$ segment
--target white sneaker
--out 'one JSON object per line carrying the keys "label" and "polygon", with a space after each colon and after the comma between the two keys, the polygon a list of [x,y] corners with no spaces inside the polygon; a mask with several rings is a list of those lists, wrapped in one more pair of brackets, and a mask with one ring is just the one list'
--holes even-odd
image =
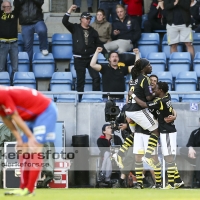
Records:
{"label": "white sneaker", "polygon": [[45,56],[49,54],[48,50],[42,50],[42,54]]}
{"label": "white sneaker", "polygon": [[183,181],[179,183],[174,183],[174,188],[177,189],[181,187],[182,186],[184,186],[184,182]]}

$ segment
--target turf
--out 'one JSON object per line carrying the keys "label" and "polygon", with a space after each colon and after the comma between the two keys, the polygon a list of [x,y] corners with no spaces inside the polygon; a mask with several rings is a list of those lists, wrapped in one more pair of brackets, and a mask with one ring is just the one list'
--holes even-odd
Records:
{"label": "turf", "polygon": [[[32,197],[29,197],[28,199],[32,198],[35,200],[105,200],[121,200],[126,199],[145,200],[195,200],[199,199],[200,193],[200,189],[184,189],[170,190],[148,189],[139,190],[131,189],[118,189],[114,188],[116,189],[37,189],[36,192],[36,196]],[[4,196],[4,192],[7,191],[2,189],[1,191],[0,189],[0,199],[2,200],[7,199],[5,200],[14,199],[26,199],[28,198],[26,197],[18,197]]]}

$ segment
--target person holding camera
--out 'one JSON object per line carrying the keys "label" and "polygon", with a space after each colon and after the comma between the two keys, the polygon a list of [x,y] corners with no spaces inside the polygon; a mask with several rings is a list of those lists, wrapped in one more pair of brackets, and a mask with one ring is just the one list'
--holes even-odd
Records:
{"label": "person holding camera", "polygon": [[[110,52],[108,56],[108,58],[109,64],[97,64],[97,60],[98,54],[102,52],[103,49],[99,46],[96,50],[94,55],[90,63],[90,66],[95,70],[101,73],[102,75],[103,92],[122,92],[126,91],[125,86],[125,81],[124,76],[125,76],[132,71],[131,70],[134,66],[135,65],[129,66],[125,66],[125,64],[120,62],[119,61],[119,56],[117,52]],[[115,100],[115,102],[124,102],[124,95],[122,94],[118,95],[116,94],[114,95],[110,95],[111,98]],[[132,50],[135,54],[135,61],[140,58],[139,51],[137,48]],[[104,101],[107,101],[107,96],[106,93],[103,97]]]}
{"label": "person holding camera", "polygon": [[103,160],[101,167],[101,172],[100,170],[98,181],[101,182],[103,182],[112,185],[113,183],[110,179],[110,178],[112,171],[112,164],[111,160],[110,147],[113,142],[115,146],[116,145],[122,145],[122,141],[120,137],[114,134],[112,139],[112,129],[110,124],[104,124],[102,127],[102,134],[97,140],[97,145],[100,151],[100,155]]}

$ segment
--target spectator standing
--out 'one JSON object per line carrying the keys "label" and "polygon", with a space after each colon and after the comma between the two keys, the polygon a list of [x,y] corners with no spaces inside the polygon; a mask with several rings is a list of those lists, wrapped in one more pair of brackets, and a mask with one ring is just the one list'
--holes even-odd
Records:
{"label": "spectator standing", "polygon": [[[94,54],[97,47],[99,46],[103,46],[103,44],[99,39],[99,37],[97,31],[89,25],[92,16],[87,12],[82,12],[80,20],[80,24],[75,23],[75,24],[69,22],[70,13],[78,7],[76,5],[72,5],[64,16],[62,22],[65,27],[71,32],[73,41],[73,49],[74,63],[77,76],[77,88],[76,88],[78,92],[83,92],[84,90],[85,78],[86,67],[88,69],[89,73],[93,80],[93,91],[100,91],[100,78],[99,73],[92,68],[90,66],[90,62]],[[80,99],[81,101],[82,95],[79,95]]]}
{"label": "spectator standing", "polygon": [[[126,90],[125,87],[125,81],[124,76],[126,76],[131,70],[133,66],[127,66],[126,67],[124,63],[119,62],[119,56],[117,52],[110,52],[108,56],[108,58],[109,64],[97,64],[97,60],[98,54],[102,52],[102,48],[98,47],[91,61],[90,66],[94,69],[102,74],[102,78],[103,92],[123,92]],[[124,96],[123,94],[117,95],[118,94],[114,95],[110,95],[111,98],[115,100],[115,102],[124,102]],[[139,59],[139,51],[138,49],[134,49],[136,56],[135,55],[135,60]],[[103,95],[104,102],[105,101],[107,101],[107,95]]]}
{"label": "spectator standing", "polygon": [[193,40],[192,33],[191,24],[190,26],[191,21],[190,8],[191,0],[164,0],[164,7],[166,11],[167,25],[166,29],[167,29],[168,44],[170,45],[170,49],[171,53],[176,52],[177,52],[177,47],[178,43],[183,42],[184,42],[187,48],[187,50],[191,55],[192,59],[194,59],[194,53],[195,55],[194,49],[192,44]]}
{"label": "spectator standing", "polygon": [[195,33],[200,33],[200,2],[195,0],[191,0],[190,9],[191,17],[191,21],[192,29],[195,30]]}
{"label": "spectator standing", "polygon": [[112,22],[114,22],[115,21],[117,17],[116,10],[116,6],[121,3],[120,2],[119,0],[100,0],[100,3],[99,8],[103,9],[105,12],[107,22],[108,21],[110,21],[110,14],[111,16]]}
{"label": "spectator standing", "polygon": [[[101,171],[99,175],[99,181],[105,182],[106,183],[110,183],[111,186],[112,184],[110,178],[112,171],[112,166],[110,150],[112,136],[112,132],[111,125],[109,124],[104,124],[102,128],[102,134],[104,134],[100,136],[97,141],[97,145],[100,151],[100,155],[103,159],[102,165],[101,167]],[[113,136],[114,140],[114,145],[122,145],[122,141],[120,137],[116,135]]]}
{"label": "spectator standing", "polygon": [[[75,0],[74,3],[76,5],[77,5],[76,11],[74,12],[79,13],[80,13],[80,9],[82,1],[83,0]],[[93,13],[92,7],[93,5],[93,1],[91,0],[87,0],[88,11],[89,13]]]}
{"label": "spectator standing", "polygon": [[95,22],[92,23],[91,26],[92,27],[98,32],[99,38],[103,43],[106,43],[111,41],[111,39],[112,25],[106,20],[105,15],[105,14],[104,10],[100,9],[97,10],[96,18]]}
{"label": "spectator standing", "polygon": [[150,33],[154,31],[152,30],[166,30],[166,24],[167,24],[165,11],[164,6],[164,1],[162,0],[153,0],[152,4],[151,4],[149,13],[148,14],[148,20],[144,21],[144,32],[146,33]]}
{"label": "spectator standing", "polygon": [[112,24],[112,40],[114,41],[105,44],[104,46],[108,52],[113,51],[118,51],[118,53],[123,53],[131,50],[134,46],[141,36],[141,29],[136,19],[132,19],[130,16],[126,15],[126,10],[123,5],[117,5],[116,10],[118,18]]}
{"label": "spectator standing", "polygon": [[143,0],[123,0],[123,1],[128,7],[127,6],[127,11],[128,15],[137,20],[139,25],[140,25],[141,28],[142,19],[143,9]]}
{"label": "spectator standing", "polygon": [[1,12],[0,23],[0,72],[5,71],[7,56],[9,54],[11,62],[12,68],[12,73],[10,79],[12,83],[14,73],[18,71],[18,45],[17,41],[18,35],[18,27],[17,29],[18,23],[18,17],[19,13],[18,11],[19,1],[15,0],[15,7],[13,11],[12,12],[12,7],[10,2],[8,1],[4,1],[1,6],[2,10],[0,12]]}
{"label": "spectator standing", "polygon": [[20,4],[19,13],[20,11],[19,18],[19,24],[22,25],[22,34],[24,45],[24,50],[28,53],[30,62],[32,62],[33,53],[33,49],[34,33],[37,33],[39,37],[40,49],[43,55],[48,55],[47,32],[47,28],[44,22],[42,10],[42,6],[44,2],[44,0],[19,0]]}

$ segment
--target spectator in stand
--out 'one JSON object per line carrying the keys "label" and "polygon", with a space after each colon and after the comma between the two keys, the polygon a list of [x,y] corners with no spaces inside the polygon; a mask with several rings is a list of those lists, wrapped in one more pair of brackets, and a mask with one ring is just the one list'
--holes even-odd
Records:
{"label": "spectator in stand", "polygon": [[167,24],[165,11],[164,8],[164,1],[162,0],[153,0],[152,4],[151,4],[149,13],[148,14],[148,20],[144,21],[144,32],[146,33],[150,33],[154,31],[152,30],[166,30],[166,24]]}
{"label": "spectator in stand", "polygon": [[[76,11],[74,12],[79,13],[80,13],[80,9],[82,0],[74,0],[74,4],[77,5]],[[92,7],[93,5],[93,0],[87,0],[88,10],[89,13],[93,13]]]}
{"label": "spectator in stand", "polygon": [[12,12],[12,7],[10,2],[8,1],[4,1],[1,6],[2,10],[0,12],[0,72],[5,71],[7,56],[9,54],[11,62],[12,68],[12,73],[10,79],[12,83],[14,73],[19,70],[18,69],[18,45],[17,41],[18,37],[18,27],[17,29],[18,23],[18,17],[19,13],[18,11],[19,1],[15,0],[15,7],[13,11]]}
{"label": "spectator in stand", "polygon": [[[100,91],[100,77],[99,73],[92,68],[90,66],[90,62],[95,52],[97,47],[103,47],[103,43],[99,40],[99,38],[98,34],[96,30],[90,26],[90,21],[92,16],[87,12],[83,12],[81,15],[79,24],[69,22],[69,18],[72,11],[74,11],[77,7],[76,5],[72,5],[68,10],[68,11],[64,16],[62,22],[65,27],[70,31],[72,35],[73,45],[73,49],[74,63],[77,76],[77,86],[76,90],[79,92],[83,92],[84,90],[85,78],[86,68],[88,69],[89,73],[93,80],[93,91]],[[81,102],[82,95],[79,95],[79,99]]]}
{"label": "spectator in stand", "polygon": [[[123,92],[126,90],[125,87],[125,81],[124,76],[125,76],[132,71],[131,70],[134,66],[135,65],[129,66],[125,66],[125,64],[121,62],[119,62],[119,56],[117,52],[110,52],[108,58],[109,64],[97,64],[97,60],[98,54],[102,52],[102,48],[98,47],[90,63],[90,66],[95,70],[101,73],[102,74],[102,78],[103,92]],[[114,102],[124,102],[124,95],[122,94],[113,94],[109,96],[116,101]],[[138,49],[134,49],[135,57],[135,61],[139,59],[140,57],[139,51]],[[108,100],[106,94],[103,95],[103,100],[106,101]]]}
{"label": "spectator in stand", "polygon": [[131,18],[130,16],[126,15],[126,10],[124,6],[122,5],[117,5],[116,8],[117,15],[118,17],[112,24],[112,37],[113,41],[108,43],[104,44],[104,46],[108,52],[114,51],[118,51],[119,54],[122,53],[129,51],[134,48],[135,44],[139,39],[141,36],[141,29],[136,19]]}
{"label": "spectator in stand", "polygon": [[24,45],[24,50],[28,53],[30,62],[32,62],[33,53],[33,49],[34,33],[37,33],[39,37],[40,47],[40,49],[43,55],[48,55],[48,51],[47,36],[47,28],[44,22],[42,10],[42,6],[44,2],[44,0],[30,0],[32,1],[26,0],[19,0],[20,4],[19,13],[20,11],[19,18],[19,23],[22,27],[22,34]]}
{"label": "spectator in stand", "polygon": [[95,22],[92,23],[91,26],[92,27],[98,32],[99,38],[104,44],[111,41],[111,39],[112,25],[106,20],[105,15],[105,14],[104,10],[100,9],[97,10],[96,18]]}
{"label": "spectator in stand", "polygon": [[105,12],[107,22],[108,21],[110,21],[110,14],[111,16],[112,22],[114,22],[115,21],[117,17],[116,10],[116,6],[121,3],[120,2],[119,0],[100,0],[100,3],[99,8],[103,9]]}
{"label": "spectator in stand", "polygon": [[137,20],[139,25],[140,25],[141,28],[142,19],[143,9],[143,0],[123,0],[124,3],[128,6],[127,11],[128,15]]}
{"label": "spectator in stand", "polygon": [[190,9],[191,17],[191,21],[192,29],[195,30],[195,33],[200,33],[200,2],[195,0],[191,0]]}
{"label": "spectator in stand", "polygon": [[192,43],[193,42],[192,31],[190,23],[191,23],[191,19],[190,8],[191,0],[164,0],[164,7],[166,11],[167,25],[166,29],[167,29],[168,44],[170,45],[170,49],[171,53],[176,52],[177,52],[177,47],[178,43],[183,42],[184,42],[187,48],[187,50],[191,55],[192,59],[194,59],[194,55],[195,55],[194,49]]}

